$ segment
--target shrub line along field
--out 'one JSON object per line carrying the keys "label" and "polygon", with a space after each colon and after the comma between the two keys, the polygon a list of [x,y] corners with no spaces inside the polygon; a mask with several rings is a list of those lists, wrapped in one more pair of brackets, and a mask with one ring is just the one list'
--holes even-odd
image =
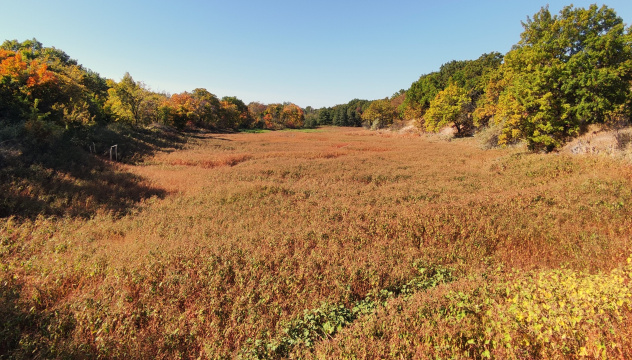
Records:
{"label": "shrub line along field", "polygon": [[[87,205],[91,197],[68,198],[65,215],[3,218],[0,230],[0,319],[0,354],[7,358],[539,358],[632,357],[631,284],[632,170],[628,164],[607,157],[528,153],[520,148],[481,150],[474,137],[439,142],[436,137],[414,134],[380,133],[354,128],[324,128],[313,131],[283,131],[260,133],[205,134],[189,136],[180,148],[150,154],[135,164],[109,164],[114,172],[135,180],[138,187],[153,190],[118,212],[113,204]],[[55,173],[71,183],[84,181],[69,174]],[[76,209],[97,209],[87,218]]]}

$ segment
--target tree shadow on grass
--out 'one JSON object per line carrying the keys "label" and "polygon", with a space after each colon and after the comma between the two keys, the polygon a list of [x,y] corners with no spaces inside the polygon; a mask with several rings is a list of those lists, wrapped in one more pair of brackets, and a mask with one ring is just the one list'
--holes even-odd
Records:
{"label": "tree shadow on grass", "polygon": [[85,140],[81,144],[84,149],[93,153],[105,159],[109,159],[111,146],[117,145],[117,151],[118,159],[113,158],[113,160],[121,161],[127,163],[136,163],[141,161],[145,158],[154,154],[158,151],[168,152],[177,150],[183,148],[191,136],[163,126],[152,126],[140,128],[121,124],[114,123],[107,126],[99,127],[84,136]]}
{"label": "tree shadow on grass", "polygon": [[[99,146],[95,141],[91,141],[91,153],[84,144],[70,141],[59,141],[55,144],[12,144],[10,149],[0,147],[0,218],[14,216],[21,218],[34,218],[39,215],[52,216],[90,217],[99,212],[108,212],[122,217],[144,199],[155,197],[162,198],[166,195],[166,191],[149,185],[139,176],[122,171],[114,162],[109,160],[109,154],[95,153],[94,148]],[[113,142],[125,150],[119,153],[119,159],[128,162],[136,162],[157,151],[165,151],[179,149],[187,140],[179,134],[168,134],[152,133],[151,130],[122,132],[104,128],[93,135],[100,145]]]}

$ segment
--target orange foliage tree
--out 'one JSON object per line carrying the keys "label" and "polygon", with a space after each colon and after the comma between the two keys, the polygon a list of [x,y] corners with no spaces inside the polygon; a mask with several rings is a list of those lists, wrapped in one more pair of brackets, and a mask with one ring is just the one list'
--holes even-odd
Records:
{"label": "orange foliage tree", "polygon": [[49,70],[46,63],[37,59],[28,59],[29,54],[28,50],[20,51],[14,51],[3,49],[0,52],[0,117],[16,122],[21,119],[26,119],[24,130],[38,139],[43,140],[50,139],[51,135],[58,132],[56,125],[44,122],[45,118],[50,114],[56,93],[55,89],[57,82],[57,76]]}
{"label": "orange foliage tree", "polygon": [[239,127],[241,117],[241,113],[237,105],[231,102],[223,99],[220,103],[220,115],[218,125],[219,128],[228,129],[235,129]]}
{"label": "orange foliage tree", "polygon": [[30,97],[34,100],[32,97],[40,87],[44,87],[56,83],[57,79],[56,75],[48,69],[48,64],[37,59],[33,59],[28,62],[24,60],[24,55],[20,52],[14,52],[0,49],[0,84],[4,90],[9,89],[19,92]]}
{"label": "orange foliage tree", "polygon": [[284,126],[290,128],[299,128],[303,126],[305,118],[303,110],[298,106],[294,104],[290,103],[283,106],[281,117]]}
{"label": "orange foliage tree", "polygon": [[305,118],[304,111],[297,105],[290,103],[286,103],[284,104],[269,104],[263,113],[264,127],[267,129],[276,130],[286,128],[301,128],[304,124]]}
{"label": "orange foliage tree", "polygon": [[165,99],[161,105],[162,111],[163,121],[167,124],[175,127],[181,129],[194,120],[194,107],[195,100],[189,93],[185,92],[180,94],[174,94],[170,97]]}
{"label": "orange foliage tree", "polygon": [[257,128],[261,128],[265,126],[265,122],[264,117],[267,106],[259,102],[252,102],[248,104],[248,110],[253,120],[253,127]]}
{"label": "orange foliage tree", "polygon": [[264,118],[263,116],[264,124],[264,128],[272,130],[281,129],[282,127],[281,117],[281,113],[283,109],[283,105],[279,104],[269,104],[264,112]]}

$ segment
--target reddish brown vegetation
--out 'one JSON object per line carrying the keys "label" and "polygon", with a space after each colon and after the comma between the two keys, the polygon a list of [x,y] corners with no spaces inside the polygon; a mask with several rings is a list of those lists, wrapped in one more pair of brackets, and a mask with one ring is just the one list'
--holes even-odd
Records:
{"label": "reddish brown vegetation", "polygon": [[[504,300],[495,289],[515,280],[500,269],[520,269],[524,272],[563,268],[591,273],[608,272],[623,265],[632,251],[630,239],[632,224],[632,172],[628,166],[603,158],[528,154],[512,149],[482,151],[469,139],[438,143],[419,136],[385,136],[355,129],[338,128],[315,132],[289,131],[255,134],[208,135],[189,144],[187,149],[159,154],[140,165],[120,167],[170,194],[163,199],[155,197],[143,199],[138,209],[122,217],[111,216],[105,209],[90,219],[72,218],[5,219],[0,230],[2,245],[2,316],[9,321],[0,329],[7,340],[2,351],[22,358],[36,354],[43,357],[174,358],[228,358],[254,356],[253,348],[283,340],[288,323],[327,303],[351,307],[385,289],[395,293],[373,312],[312,349],[304,344],[288,349],[290,355],[317,353],[324,357],[385,357],[482,356],[485,344],[459,338],[471,333],[482,338],[480,317],[443,317],[438,311],[462,302],[474,306],[483,300],[501,310]],[[417,277],[419,266],[449,268],[457,281],[405,298],[397,297],[396,290]],[[630,343],[602,334],[588,333],[618,343],[607,354],[630,354]],[[619,335],[630,321],[630,303],[622,304],[624,322],[611,322]],[[537,350],[523,344],[521,349],[535,352],[516,357],[539,357]],[[492,354],[500,357],[509,350],[500,345]],[[454,297],[460,293],[470,297],[467,302]]]}

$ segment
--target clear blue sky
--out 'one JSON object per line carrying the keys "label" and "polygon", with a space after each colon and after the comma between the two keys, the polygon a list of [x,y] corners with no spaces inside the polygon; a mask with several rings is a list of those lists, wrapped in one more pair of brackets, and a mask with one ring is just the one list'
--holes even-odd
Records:
{"label": "clear blue sky", "polygon": [[[46,46],[58,47],[86,67],[118,82],[126,71],[153,90],[175,93],[202,87],[219,96],[237,96],[245,102],[258,101],[265,103],[291,101],[303,107],[333,106],[357,98],[372,100],[389,96],[400,89],[406,89],[423,74],[438,70],[441,65],[452,60],[477,59],[481,54],[496,51],[505,53],[518,41],[522,28],[521,23],[548,2],[506,0],[364,1],[326,0],[322,1],[252,0],[197,1],[125,0],[94,1],[90,0],[55,1],[45,0],[0,0],[0,38],[23,40],[36,38]],[[617,0],[606,3],[629,25],[632,21],[632,0]],[[554,14],[571,2],[549,1],[550,9]],[[575,1],[574,6],[587,7],[591,2]]]}

